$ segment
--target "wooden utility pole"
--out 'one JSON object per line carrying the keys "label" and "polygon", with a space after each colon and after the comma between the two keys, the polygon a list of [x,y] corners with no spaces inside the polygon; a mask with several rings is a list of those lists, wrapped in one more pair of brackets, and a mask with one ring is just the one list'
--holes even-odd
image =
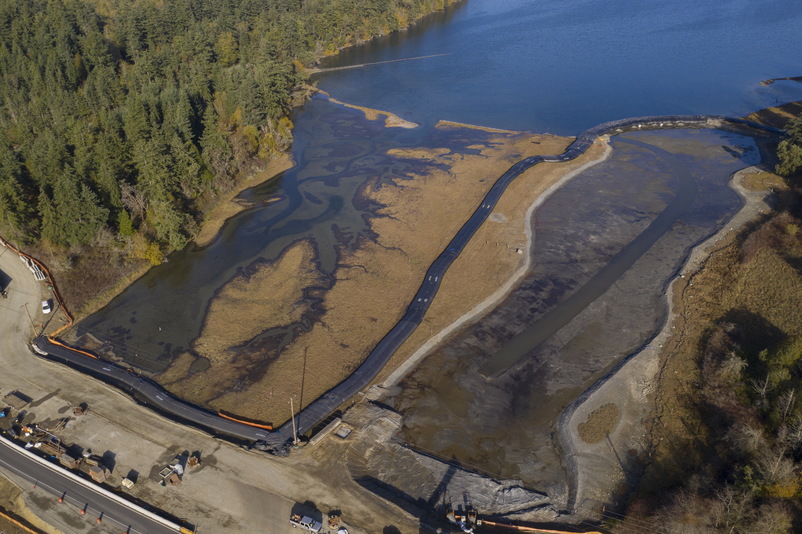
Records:
{"label": "wooden utility pole", "polygon": [[291,418],[293,430],[293,445],[296,446],[298,441],[297,436],[296,423],[295,425],[294,412],[293,402],[292,395],[290,399],[291,411]]}

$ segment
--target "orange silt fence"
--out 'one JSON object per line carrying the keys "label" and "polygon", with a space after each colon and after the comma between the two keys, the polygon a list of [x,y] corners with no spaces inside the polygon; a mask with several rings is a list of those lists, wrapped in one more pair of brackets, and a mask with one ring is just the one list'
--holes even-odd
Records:
{"label": "orange silt fence", "polygon": [[271,431],[273,430],[273,426],[271,425],[255,423],[235,418],[227,415],[221,412],[217,412],[217,415],[225,419],[240,423],[252,427],[259,428]]}
{"label": "orange silt fence", "polygon": [[69,327],[73,324],[74,320],[68,309],[64,303],[59,293],[54,279],[52,275],[45,265],[37,259],[19,250],[4,239],[0,238],[0,243],[22,257],[26,258],[37,265],[47,277],[51,288],[52,288],[54,296],[67,318],[67,323],[63,326],[48,336],[50,339]]}
{"label": "orange silt fence", "polygon": [[[71,347],[57,340],[56,336],[61,332],[73,325],[74,320],[68,309],[59,295],[55,281],[50,272],[42,262],[22,252],[0,237],[0,243],[19,255],[35,263],[45,274],[52,289],[55,297],[60,307],[64,312],[67,318],[67,323],[63,326],[47,336],[50,343],[84,355],[93,359],[101,359],[95,355],[85,351]],[[219,417],[252,427],[263,429],[269,431],[273,431],[273,426],[269,424],[262,424],[239,419],[225,414],[221,412],[216,412]],[[137,374],[131,369],[127,369],[131,372]]]}

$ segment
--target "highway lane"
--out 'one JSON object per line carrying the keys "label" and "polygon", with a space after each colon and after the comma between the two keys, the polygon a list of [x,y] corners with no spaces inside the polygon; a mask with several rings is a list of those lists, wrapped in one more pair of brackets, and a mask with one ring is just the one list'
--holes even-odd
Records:
{"label": "highway lane", "polygon": [[[614,135],[632,130],[690,128],[741,129],[748,128],[782,136],[783,131],[746,120],[717,116],[695,115],[685,116],[638,117],[600,124],[581,133],[562,154],[549,156],[530,156],[516,163],[495,182],[478,207],[426,272],[421,286],[401,319],[376,346],[361,365],[347,378],[301,411],[295,421],[298,434],[304,434],[322,422],[348,399],[368,385],[378,374],[395,352],[421,322],[439,288],[442,277],[495,207],[508,185],[522,173],[535,165],[545,162],[565,162],[580,156],[602,135]],[[92,358],[53,343],[45,338],[36,338],[35,345],[40,351],[105,380],[127,391],[140,401],[166,414],[214,433],[260,443],[267,450],[275,454],[288,454],[293,440],[293,426],[291,420],[274,432],[269,433],[262,429],[226,419],[214,413],[174,397],[152,382],[118,366]]]}
{"label": "highway lane", "polygon": [[[62,506],[69,512],[79,516],[82,509],[85,513],[84,517],[89,528],[99,528],[114,532],[161,534],[176,533],[180,531],[180,525],[161,517],[115,495],[90,481],[81,479],[76,475],[26,450],[4,437],[0,437],[0,468],[12,474],[26,479],[34,486],[48,491],[53,497],[53,506]],[[99,527],[97,522],[98,518],[102,519]],[[58,503],[59,497],[64,502]]]}

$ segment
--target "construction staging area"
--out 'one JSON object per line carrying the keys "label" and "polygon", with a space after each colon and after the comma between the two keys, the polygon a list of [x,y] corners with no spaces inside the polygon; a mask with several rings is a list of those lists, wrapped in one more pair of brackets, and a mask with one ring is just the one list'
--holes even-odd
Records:
{"label": "construction staging area", "polygon": [[[500,502],[506,486],[439,461],[416,454],[395,442],[400,417],[364,398],[311,444],[295,449],[288,458],[275,458],[254,449],[249,450],[170,420],[142,406],[118,390],[60,364],[35,356],[26,343],[34,324],[53,329],[62,322],[57,312],[46,318],[40,313],[25,314],[24,302],[38,303],[50,290],[47,284],[34,280],[25,264],[0,249],[0,268],[12,278],[0,330],[0,349],[4,356],[5,372],[0,374],[1,424],[10,438],[15,436],[67,470],[85,474],[87,483],[98,484],[133,501],[157,507],[169,517],[196,527],[199,532],[293,532],[288,519],[294,514],[311,517],[323,525],[321,532],[338,532],[342,527],[352,534],[371,532],[415,532],[449,528],[442,502],[441,475],[451,471],[455,486],[459,478],[471,485],[480,480],[495,492],[487,493],[482,486],[473,486],[474,496]],[[4,474],[16,487],[3,483],[1,505],[46,532],[87,532],[114,526],[109,519],[104,525],[96,525],[96,518],[80,514],[86,505],[41,484],[34,483],[20,475],[4,470]],[[428,462],[435,471],[411,486],[419,471],[411,470],[408,478],[402,481],[377,464],[377,469],[367,469],[366,460],[387,454],[410,455],[398,460]],[[340,519],[335,530],[329,529],[328,514],[335,511]],[[398,485],[391,501],[386,499],[388,488]]]}

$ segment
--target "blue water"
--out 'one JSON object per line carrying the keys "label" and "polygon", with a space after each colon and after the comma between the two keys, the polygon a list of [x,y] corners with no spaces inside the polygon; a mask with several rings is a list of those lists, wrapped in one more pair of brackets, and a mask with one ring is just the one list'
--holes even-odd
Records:
{"label": "blue water", "polygon": [[720,114],[740,116],[758,109],[802,98],[802,83],[782,80],[769,87],[760,87],[761,80],[802,75],[799,38],[802,27],[802,4],[797,0],[681,0],[654,2],[639,0],[572,0],[566,1],[500,0],[469,0],[445,14],[433,17],[412,30],[343,53],[322,66],[339,66],[437,54],[445,56],[318,74],[319,86],[344,101],[391,111],[420,124],[444,119],[496,127],[571,135],[598,123],[631,116],[669,114]]}

